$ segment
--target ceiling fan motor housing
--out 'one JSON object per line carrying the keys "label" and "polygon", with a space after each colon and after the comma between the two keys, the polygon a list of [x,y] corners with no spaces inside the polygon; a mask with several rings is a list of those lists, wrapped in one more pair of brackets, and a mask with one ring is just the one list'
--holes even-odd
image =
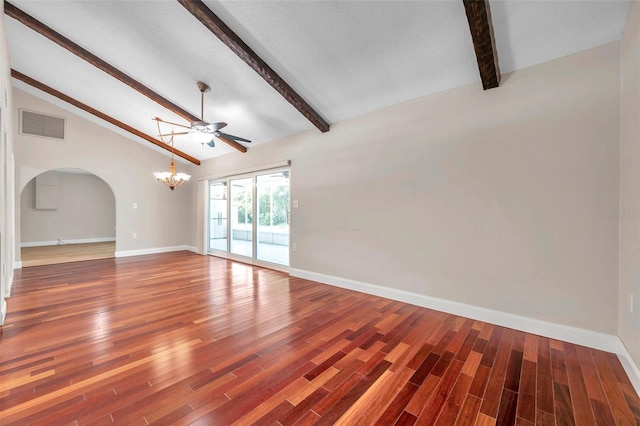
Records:
{"label": "ceiling fan motor housing", "polygon": [[210,91],[210,86],[203,82],[199,81],[198,83],[197,81],[197,86],[200,91],[200,92],[205,93]]}

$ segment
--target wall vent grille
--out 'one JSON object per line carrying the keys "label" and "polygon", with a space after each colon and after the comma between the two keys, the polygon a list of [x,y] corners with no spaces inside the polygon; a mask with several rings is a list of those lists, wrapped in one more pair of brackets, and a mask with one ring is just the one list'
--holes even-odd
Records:
{"label": "wall vent grille", "polygon": [[20,133],[25,134],[64,140],[65,136],[65,119],[61,117],[53,116],[25,110],[21,110],[20,119]]}

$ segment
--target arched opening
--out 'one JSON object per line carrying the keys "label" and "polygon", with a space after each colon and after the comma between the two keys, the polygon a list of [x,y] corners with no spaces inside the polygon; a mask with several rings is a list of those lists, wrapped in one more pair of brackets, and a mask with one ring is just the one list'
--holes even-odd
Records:
{"label": "arched opening", "polygon": [[30,180],[21,191],[20,202],[20,244],[22,267],[115,257],[116,221],[115,198],[111,188],[103,179],[83,169],[66,168],[47,171]]}

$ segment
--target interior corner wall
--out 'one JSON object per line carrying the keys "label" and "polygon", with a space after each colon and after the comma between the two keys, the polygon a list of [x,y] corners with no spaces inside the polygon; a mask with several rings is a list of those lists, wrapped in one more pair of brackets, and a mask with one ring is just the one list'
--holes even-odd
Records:
{"label": "interior corner wall", "polygon": [[51,171],[57,175],[56,209],[36,209],[36,179],[32,179],[24,188],[20,197],[21,209],[21,245],[46,245],[59,240],[64,241],[71,240],[78,241],[105,240],[109,238],[115,238],[115,201],[113,193],[107,184],[95,175],[80,173],[71,173]]}
{"label": "interior corner wall", "polygon": [[195,178],[263,165],[287,159],[291,160],[291,200],[297,200],[300,207],[291,211],[291,242],[297,244],[297,251],[291,253],[291,268],[395,289],[613,335],[617,332],[618,233],[619,177],[619,42],[615,42],[506,75],[500,88],[486,91],[477,83],[417,99],[335,124],[324,134],[315,130],[249,149],[249,153],[221,156],[204,162]]}
{"label": "interior corner wall", "polygon": [[[66,139],[62,141],[15,133],[16,187],[18,195],[31,179],[43,172],[63,168],[77,168],[86,170],[106,182],[113,192],[115,199],[116,233],[116,253],[120,253],[158,250],[187,245],[189,224],[184,219],[185,211],[189,198],[188,184],[173,191],[157,182],[153,176],[153,172],[167,170],[171,158],[161,154],[85,118],[80,110],[73,113],[54,104],[14,87],[15,104],[14,127],[18,128],[18,108],[66,117]],[[17,240],[18,250],[22,237]],[[20,220],[19,210],[15,219]]]}
{"label": "interior corner wall", "polygon": [[621,51],[621,100],[620,141],[620,186],[619,229],[619,336],[636,363],[640,366],[640,3],[633,1],[620,47]]}
{"label": "interior corner wall", "polygon": [[[6,300],[10,294],[13,277],[13,269],[15,261],[15,195],[14,188],[15,182],[13,144],[13,95],[11,82],[9,54],[4,13],[0,19],[0,162],[0,292],[0,326],[4,322],[6,311]],[[4,2],[0,8],[1,13],[4,9]]]}
{"label": "interior corner wall", "polygon": [[192,199],[190,205],[196,208],[193,224],[191,231],[191,246],[194,247],[196,252],[200,254],[207,254],[208,250],[208,239],[205,234],[207,218],[205,217],[208,213],[208,203],[204,200],[208,195],[208,189],[206,181],[197,182],[197,187],[192,187],[191,192]]}

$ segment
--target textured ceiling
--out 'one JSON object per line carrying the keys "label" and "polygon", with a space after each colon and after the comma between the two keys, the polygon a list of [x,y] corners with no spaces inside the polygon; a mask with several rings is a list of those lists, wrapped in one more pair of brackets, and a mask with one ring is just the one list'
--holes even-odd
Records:
{"label": "textured ceiling", "polygon": [[[330,123],[419,97],[480,80],[462,0],[435,1],[298,1],[205,1],[210,8]],[[204,120],[211,122],[224,121],[229,124],[223,131],[253,140],[254,145],[308,130],[319,131],[176,1],[54,1],[12,0],[12,4],[193,114],[200,115],[200,95],[195,82],[204,81],[213,88],[205,97]],[[510,72],[620,39],[631,2],[607,0],[603,1],[491,1],[492,18],[501,72]],[[158,133],[153,117],[187,124],[184,120],[11,18],[6,17],[13,68],[152,136]],[[184,136],[176,139],[176,148],[200,159],[237,151],[218,141],[215,148],[203,147]],[[53,98],[14,80],[15,86],[48,100]],[[131,139],[150,147],[150,143],[131,135]],[[60,101],[54,103],[77,112]]]}

